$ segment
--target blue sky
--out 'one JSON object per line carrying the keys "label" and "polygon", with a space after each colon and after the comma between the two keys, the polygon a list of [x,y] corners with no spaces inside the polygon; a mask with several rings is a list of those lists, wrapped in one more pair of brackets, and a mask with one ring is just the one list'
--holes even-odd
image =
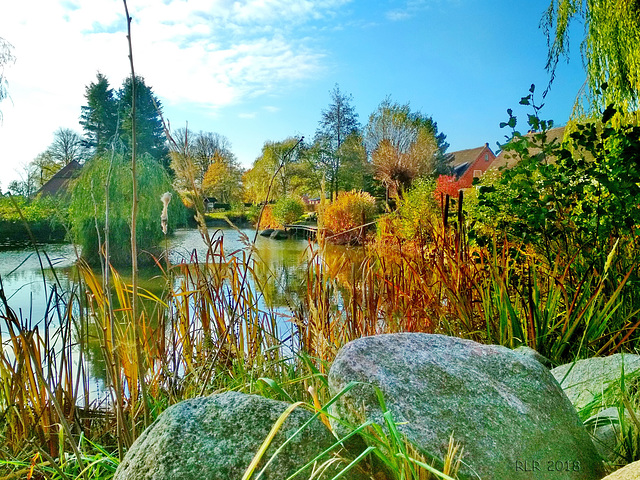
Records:
{"label": "blue sky", "polygon": [[[190,130],[216,132],[226,136],[242,165],[249,167],[266,140],[280,140],[296,134],[311,139],[335,84],[351,95],[362,124],[386,96],[432,117],[451,145],[449,151],[475,147],[488,142],[494,150],[505,134],[498,124],[507,119],[506,108],[511,108],[524,119],[529,111],[517,104],[535,82],[538,98],[547,85],[546,39],[538,24],[549,2],[450,0],[129,0],[136,72],[143,76],[163,103],[165,116],[174,130],[189,124]],[[54,131],[61,127],[82,131],[78,122],[85,88],[99,71],[109,78],[113,87],[119,87],[129,70],[123,2],[119,0],[22,0],[11,5],[0,18],[0,35],[15,46],[16,63],[4,68],[11,98],[0,103],[4,118],[0,127],[0,187],[4,191],[11,180],[19,178],[22,168],[51,143]],[[541,116],[565,123],[584,78],[579,49],[582,26],[573,28],[570,63],[562,62]]]}

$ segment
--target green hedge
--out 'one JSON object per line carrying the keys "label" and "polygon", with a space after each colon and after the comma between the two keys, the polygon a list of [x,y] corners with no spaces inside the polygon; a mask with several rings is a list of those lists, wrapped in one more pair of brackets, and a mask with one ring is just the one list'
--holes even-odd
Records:
{"label": "green hedge", "polygon": [[38,242],[59,242],[65,240],[67,232],[65,225],[68,220],[68,212],[66,204],[61,200],[50,197],[44,197],[31,200],[20,197],[14,197],[15,203],[8,197],[0,197],[0,242],[18,242],[29,240],[27,226]]}

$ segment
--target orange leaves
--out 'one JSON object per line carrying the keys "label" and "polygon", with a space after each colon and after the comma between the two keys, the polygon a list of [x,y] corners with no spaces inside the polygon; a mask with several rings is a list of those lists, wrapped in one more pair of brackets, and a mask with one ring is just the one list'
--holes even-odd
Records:
{"label": "orange leaves", "polygon": [[327,209],[324,215],[324,225],[327,230],[333,234],[332,242],[336,243],[347,243],[358,242],[362,240],[366,229],[365,225],[372,219],[376,209],[375,200],[368,192],[359,192],[355,191],[345,192],[339,195],[337,199]]}
{"label": "orange leaves", "polygon": [[442,199],[447,195],[454,199],[458,198],[458,193],[461,188],[459,180],[457,180],[455,176],[449,175],[440,175],[436,182],[436,188],[434,194],[436,202],[441,206]]}

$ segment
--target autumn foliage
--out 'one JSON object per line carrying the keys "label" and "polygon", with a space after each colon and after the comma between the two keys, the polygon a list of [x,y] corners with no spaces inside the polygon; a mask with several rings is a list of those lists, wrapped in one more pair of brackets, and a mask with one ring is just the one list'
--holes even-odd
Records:
{"label": "autumn foliage", "polygon": [[262,215],[258,228],[261,230],[268,229],[280,229],[284,228],[282,223],[279,222],[274,215],[272,205],[266,205],[263,210]]}
{"label": "autumn foliage", "polygon": [[368,192],[359,192],[355,191],[342,193],[338,197],[326,210],[324,216],[324,225],[334,243],[352,243],[361,241],[365,228],[357,228],[370,222],[376,211],[375,199]]}
{"label": "autumn foliage", "polygon": [[436,182],[436,186],[434,194],[436,202],[441,206],[444,198],[448,195],[452,198],[457,199],[459,192],[461,188],[459,180],[457,180],[455,176],[451,175],[440,175]]}

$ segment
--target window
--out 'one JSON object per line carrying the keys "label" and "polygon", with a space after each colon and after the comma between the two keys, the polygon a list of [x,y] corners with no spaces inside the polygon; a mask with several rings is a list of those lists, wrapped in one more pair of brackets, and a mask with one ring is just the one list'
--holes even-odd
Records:
{"label": "window", "polygon": [[476,178],[480,178],[482,176],[483,172],[482,170],[474,170],[473,173],[473,177]]}
{"label": "window", "polygon": [[488,153],[485,153],[485,161],[488,161],[489,160],[489,156]]}

